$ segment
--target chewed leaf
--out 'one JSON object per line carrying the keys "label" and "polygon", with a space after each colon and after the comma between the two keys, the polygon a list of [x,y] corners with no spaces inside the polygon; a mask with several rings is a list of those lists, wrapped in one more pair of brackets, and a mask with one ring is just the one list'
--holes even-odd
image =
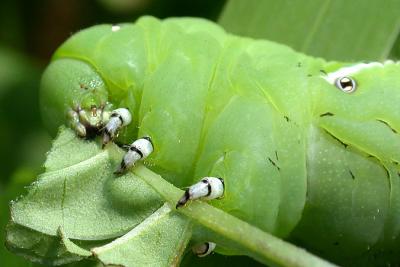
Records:
{"label": "chewed leaf", "polygon": [[63,244],[68,252],[83,257],[88,257],[92,255],[92,254],[90,251],[83,248],[82,248],[73,242],[67,237],[66,236],[62,228],[60,226],[59,230],[59,234]]}
{"label": "chewed leaf", "polygon": [[52,147],[47,156],[44,166],[47,172],[60,170],[78,164],[94,157],[103,151],[99,150],[99,147],[97,143],[83,140],[75,137],[77,136],[68,130],[69,129],[62,130],[62,127],[59,134],[53,143]]}
{"label": "chewed leaf", "polygon": [[16,224],[10,223],[7,228],[7,234],[6,245],[9,250],[24,257],[30,261],[48,265],[59,265],[81,260],[81,256],[68,252],[61,242],[60,237],[46,235]]}
{"label": "chewed leaf", "polygon": [[139,225],[125,235],[104,246],[92,249],[93,254],[103,263],[107,265],[138,266],[179,266],[180,261],[187,244],[191,236],[191,224],[189,219],[171,210],[168,204],[164,204],[161,208],[154,213]]}
{"label": "chewed leaf", "polygon": [[66,237],[65,234],[59,231],[59,236],[50,236],[16,224],[10,223],[7,227],[7,236],[5,244],[8,249],[16,254],[21,256],[33,262],[48,265],[60,265],[81,260],[91,255],[89,249],[93,247],[100,246],[110,242],[110,240],[91,241],[71,240]]}
{"label": "chewed leaf", "polygon": [[90,142],[76,138],[72,131],[65,129],[60,131],[60,134],[53,146],[46,163],[47,172],[40,176],[37,182],[31,185],[26,196],[11,205],[12,222],[48,235],[57,235],[57,231],[60,225],[68,238],[86,240],[98,240],[116,237],[124,234],[137,225],[162,205],[157,193],[145,183],[130,173],[121,177],[116,177],[113,173],[122,156],[122,151],[114,145],[103,151],[96,142]]}

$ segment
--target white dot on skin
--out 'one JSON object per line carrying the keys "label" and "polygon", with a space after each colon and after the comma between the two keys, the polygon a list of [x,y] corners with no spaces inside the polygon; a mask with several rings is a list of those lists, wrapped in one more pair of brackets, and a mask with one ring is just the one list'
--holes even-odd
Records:
{"label": "white dot on skin", "polygon": [[119,31],[121,27],[117,25],[113,25],[115,26],[112,26],[111,30],[114,32]]}

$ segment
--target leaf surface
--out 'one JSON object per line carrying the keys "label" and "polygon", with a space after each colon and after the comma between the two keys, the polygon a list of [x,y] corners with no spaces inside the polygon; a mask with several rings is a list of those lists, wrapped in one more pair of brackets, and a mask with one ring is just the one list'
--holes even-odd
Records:
{"label": "leaf surface", "polygon": [[76,138],[73,132],[69,130],[62,130],[59,136],[56,140],[45,164],[46,172],[34,183],[30,187],[27,195],[11,205],[11,212],[13,222],[45,234],[56,236],[58,228],[62,227],[68,238],[86,240],[97,240],[117,237],[127,232],[146,218],[162,205],[158,195],[142,181],[130,173],[118,178],[113,174],[124,152],[114,146],[102,151],[96,142],[90,142]]}
{"label": "leaf surface", "polygon": [[92,249],[92,252],[106,265],[139,266],[178,266],[191,236],[191,224],[189,219],[172,211],[168,204],[164,204],[161,208],[154,213],[139,225],[125,235],[104,246]]}
{"label": "leaf surface", "polygon": [[398,13],[400,9],[400,0],[382,0],[356,0],[352,1],[340,0],[298,1],[251,0],[247,1],[239,0],[231,0],[226,4],[218,22],[228,31],[237,34],[257,38],[262,38],[286,44],[297,50],[307,54],[322,57],[327,59],[351,61],[362,60],[383,60],[387,58],[392,48],[400,28],[400,17]]}
{"label": "leaf surface", "polygon": [[396,41],[393,46],[392,50],[390,54],[390,58],[396,60],[400,60],[400,34],[399,34]]}
{"label": "leaf surface", "polygon": [[56,236],[49,236],[19,225],[12,223],[7,227],[6,247],[11,251],[33,262],[49,265],[59,265],[81,260],[81,256],[70,253],[62,244],[60,238]]}

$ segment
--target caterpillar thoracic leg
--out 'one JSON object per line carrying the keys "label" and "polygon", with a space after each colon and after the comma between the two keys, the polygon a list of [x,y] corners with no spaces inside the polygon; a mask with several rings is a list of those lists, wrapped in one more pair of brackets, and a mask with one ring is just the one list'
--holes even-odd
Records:
{"label": "caterpillar thoracic leg", "polygon": [[194,246],[192,248],[193,253],[199,257],[203,257],[208,255],[215,249],[216,245],[215,243],[211,242],[203,242],[205,243],[201,243]]}
{"label": "caterpillar thoracic leg", "polygon": [[131,114],[128,109],[124,108],[118,108],[120,109],[113,110],[111,113],[110,118],[106,125],[104,129],[103,140],[103,147],[109,142],[117,135],[119,130],[123,127],[129,125],[132,119],[132,118]]}
{"label": "caterpillar thoracic leg", "polygon": [[71,109],[68,113],[67,115],[69,120],[69,123],[72,129],[75,131],[78,136],[82,137],[86,137],[86,127],[81,123],[79,119],[79,115],[76,111]]}
{"label": "caterpillar thoracic leg", "polygon": [[147,157],[153,152],[153,145],[150,137],[146,136],[136,140],[129,146],[129,150],[128,151],[124,156],[122,160],[119,169],[114,173],[117,174],[121,174],[131,167],[138,161]]}
{"label": "caterpillar thoracic leg", "polygon": [[89,108],[83,108],[79,105],[71,109],[67,112],[67,116],[68,122],[72,129],[76,132],[78,136],[85,138],[91,138],[97,135],[102,127],[104,126],[105,122],[109,121],[110,112],[109,111],[109,104],[103,104],[99,106],[93,105]]}
{"label": "caterpillar thoracic leg", "polygon": [[200,198],[208,200],[209,199],[213,199],[218,198],[223,196],[224,192],[224,181],[222,178],[210,177],[204,177],[201,181],[189,187],[185,192],[176,205],[176,209],[186,204],[190,200],[198,199]]}

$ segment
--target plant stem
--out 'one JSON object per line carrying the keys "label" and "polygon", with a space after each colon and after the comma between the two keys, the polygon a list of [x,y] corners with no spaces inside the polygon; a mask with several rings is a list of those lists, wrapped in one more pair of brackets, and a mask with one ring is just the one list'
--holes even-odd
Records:
{"label": "plant stem", "polygon": [[[201,201],[194,201],[187,206],[176,210],[181,213],[214,232],[236,243],[243,248],[244,252],[250,256],[267,265],[291,267],[311,267],[315,266],[322,267],[330,267],[336,266],[294,245],[261,230],[221,210]],[[184,192],[163,179],[162,177],[143,166],[137,166],[134,170],[135,174],[152,187],[173,207]]]}

